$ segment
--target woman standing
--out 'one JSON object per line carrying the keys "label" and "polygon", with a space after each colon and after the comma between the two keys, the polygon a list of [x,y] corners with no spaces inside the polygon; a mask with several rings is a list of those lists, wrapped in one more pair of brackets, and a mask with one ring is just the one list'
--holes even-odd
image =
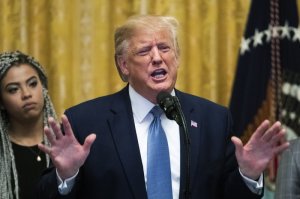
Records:
{"label": "woman standing", "polygon": [[56,114],[49,96],[47,88],[47,78],[43,68],[35,59],[19,51],[7,52],[0,54],[0,199],[32,199],[36,184],[43,170],[49,166],[49,157],[44,153],[38,149],[37,145],[42,142],[47,145],[48,141],[44,135],[44,126],[47,125],[47,119],[49,116],[56,118]]}

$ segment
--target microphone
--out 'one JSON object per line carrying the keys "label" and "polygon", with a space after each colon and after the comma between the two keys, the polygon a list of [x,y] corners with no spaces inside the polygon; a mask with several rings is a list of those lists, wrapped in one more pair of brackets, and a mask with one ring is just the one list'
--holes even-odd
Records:
{"label": "microphone", "polygon": [[176,100],[173,96],[166,92],[162,91],[157,96],[157,101],[160,107],[162,108],[166,115],[168,119],[173,120],[174,120],[179,124],[177,125],[182,126],[183,124],[182,118],[180,114],[179,107],[180,109],[180,104],[177,103],[178,99]]}
{"label": "microphone", "polygon": [[189,199],[190,197],[190,166],[191,162],[190,151],[190,139],[186,122],[184,115],[182,111],[180,103],[177,97],[170,94],[166,92],[162,91],[157,96],[157,102],[161,108],[162,108],[166,115],[168,119],[173,120],[175,120],[180,127],[182,127],[183,131],[184,132],[180,131],[180,133],[183,133],[185,143],[186,163],[186,168],[185,172],[186,176],[185,183],[184,197],[185,199]]}

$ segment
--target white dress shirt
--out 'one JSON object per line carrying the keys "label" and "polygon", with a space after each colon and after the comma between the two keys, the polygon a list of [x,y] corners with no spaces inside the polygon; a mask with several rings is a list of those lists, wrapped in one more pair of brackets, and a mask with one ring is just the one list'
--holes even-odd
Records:
{"label": "white dress shirt", "polygon": [[[148,130],[151,123],[153,119],[153,114],[149,113],[155,105],[140,95],[130,86],[129,89],[129,94],[131,102],[135,126],[142,160],[145,179],[145,182],[147,186],[147,148]],[[161,123],[166,135],[168,142],[170,159],[171,171],[172,185],[173,199],[179,199],[180,177],[180,142],[179,127],[175,121],[167,118],[165,114],[161,114]],[[173,90],[172,95],[176,94]]]}

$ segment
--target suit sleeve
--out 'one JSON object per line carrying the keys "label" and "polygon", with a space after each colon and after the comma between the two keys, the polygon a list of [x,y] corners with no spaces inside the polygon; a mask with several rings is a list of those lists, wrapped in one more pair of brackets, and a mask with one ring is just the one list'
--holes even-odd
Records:
{"label": "suit sleeve", "polygon": [[76,178],[76,182],[72,190],[69,194],[65,195],[61,195],[58,190],[58,186],[56,172],[55,167],[53,167],[51,166],[45,170],[37,186],[36,191],[36,199],[76,199],[76,194],[78,183],[80,177],[78,175]]}
{"label": "suit sleeve", "polygon": [[225,175],[227,176],[225,182],[226,182],[224,186],[224,192],[225,198],[238,199],[242,198],[245,199],[257,199],[262,198],[262,194],[258,194],[254,193],[249,189],[240,173],[238,169],[238,166],[235,154],[235,149],[234,145],[231,140],[231,138],[234,134],[232,131],[232,120],[230,112],[228,112],[227,125],[227,130],[228,134],[227,138],[226,157]]}

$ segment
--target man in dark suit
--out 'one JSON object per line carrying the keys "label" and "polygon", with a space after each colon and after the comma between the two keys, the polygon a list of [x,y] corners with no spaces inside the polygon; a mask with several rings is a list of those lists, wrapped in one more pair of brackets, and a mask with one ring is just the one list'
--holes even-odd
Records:
{"label": "man in dark suit", "polygon": [[[153,118],[151,111],[158,103],[156,97],[162,90],[178,97],[186,121],[191,142],[190,147],[190,169],[186,163],[184,137],[181,133],[182,130],[175,121],[167,119],[165,113],[159,117],[168,143],[169,164],[171,183],[171,198],[175,199],[182,198],[227,199],[262,198],[263,180],[262,173],[273,156],[287,148],[290,143],[284,142],[277,144],[283,138],[285,133],[278,121],[271,126],[269,121],[264,121],[255,132],[247,144],[243,145],[239,138],[233,136],[231,129],[231,117],[227,109],[204,99],[184,93],[175,89],[179,59],[179,49],[177,41],[177,22],[173,17],[153,16],[136,16],[131,18],[115,32],[115,58],[117,67],[122,79],[129,83],[126,87],[117,93],[95,99],[82,103],[67,110],[62,118],[63,133],[53,118],[49,118],[50,128],[45,128],[45,132],[51,144],[50,148],[39,144],[40,149],[49,154],[54,166],[43,175],[38,190],[38,198],[86,198],[141,199],[152,198],[159,199],[163,193],[157,193],[156,197],[149,196],[149,186],[148,182],[151,175],[149,171],[149,151],[147,147],[148,137],[148,129],[152,122]],[[190,171],[189,186],[189,194],[185,195],[187,167]],[[158,186],[162,186],[158,180]]]}

